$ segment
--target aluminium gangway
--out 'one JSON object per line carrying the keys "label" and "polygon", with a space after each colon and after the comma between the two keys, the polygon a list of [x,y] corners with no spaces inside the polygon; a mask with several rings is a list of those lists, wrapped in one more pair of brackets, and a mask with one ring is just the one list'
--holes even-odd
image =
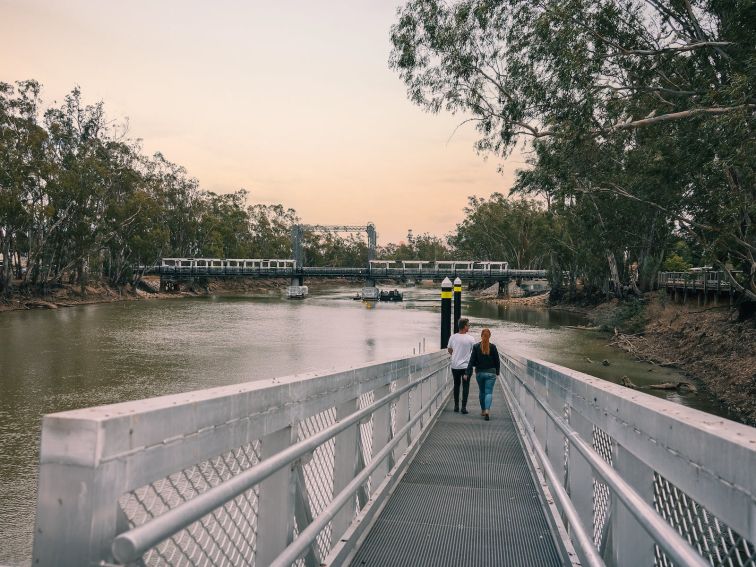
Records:
{"label": "aluminium gangway", "polygon": [[556,365],[515,355],[503,355],[492,420],[484,423],[473,409],[466,417],[449,411],[450,380],[447,353],[441,351],[333,372],[288,377],[44,416],[33,565],[441,565],[756,565],[756,429],[655,398]]}

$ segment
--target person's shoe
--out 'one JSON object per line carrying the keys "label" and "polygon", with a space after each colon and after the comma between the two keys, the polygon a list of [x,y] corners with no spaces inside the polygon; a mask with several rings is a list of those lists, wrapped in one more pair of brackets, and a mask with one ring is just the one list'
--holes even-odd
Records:
{"label": "person's shoe", "polygon": [[486,415],[485,414],[484,418],[486,421],[490,421],[490,416],[487,412]]}
{"label": "person's shoe", "polygon": [[459,410],[458,406],[455,406],[453,411],[458,413],[459,411]]}
{"label": "person's shoe", "polygon": [[468,411],[463,407],[461,411],[462,414],[468,414]]}

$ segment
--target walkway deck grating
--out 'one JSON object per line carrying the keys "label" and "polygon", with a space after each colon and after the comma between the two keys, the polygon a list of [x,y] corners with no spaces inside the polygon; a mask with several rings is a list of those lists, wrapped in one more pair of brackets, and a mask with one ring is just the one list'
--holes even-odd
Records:
{"label": "walkway deck grating", "polygon": [[445,408],[352,562],[353,566],[403,566],[412,567],[450,565],[463,567],[486,566],[558,566],[562,563],[523,450],[499,385],[495,388],[491,422],[485,422],[479,414],[476,396],[471,395],[471,413],[467,415],[453,413],[451,403]]}

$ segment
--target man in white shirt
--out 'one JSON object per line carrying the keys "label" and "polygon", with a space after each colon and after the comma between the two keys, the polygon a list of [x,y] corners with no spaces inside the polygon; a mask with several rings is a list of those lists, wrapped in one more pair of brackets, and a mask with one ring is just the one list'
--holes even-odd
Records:
{"label": "man in white shirt", "polygon": [[466,370],[470,359],[475,340],[469,333],[469,320],[465,318],[460,318],[458,322],[459,331],[450,337],[447,350],[451,356],[451,368],[454,381],[454,412],[460,412],[459,398],[460,384],[462,387],[462,397],[461,414],[468,414],[466,407],[469,393],[469,378],[466,374]]}

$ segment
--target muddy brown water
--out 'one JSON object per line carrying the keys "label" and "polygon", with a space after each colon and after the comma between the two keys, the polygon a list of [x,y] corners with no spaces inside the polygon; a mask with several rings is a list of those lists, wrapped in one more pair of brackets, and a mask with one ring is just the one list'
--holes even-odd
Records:
{"label": "muddy brown water", "polygon": [[[0,314],[0,540],[0,565],[29,565],[32,545],[41,416],[47,413],[174,393],[315,370],[323,370],[411,354],[424,340],[428,350],[438,347],[439,303],[436,289],[419,287],[406,289],[404,303],[368,305],[350,299],[356,290],[343,287],[313,293],[306,301],[286,301],[279,290],[252,297],[213,297],[91,305],[47,311],[25,311]],[[585,324],[583,317],[567,312],[465,301],[462,314],[471,318],[473,334],[485,326],[492,328],[492,340],[503,349],[520,352],[616,382],[624,374],[638,385],[682,379],[681,373],[636,362],[623,353],[608,347],[606,336],[568,327]],[[723,407],[702,394],[682,394],[661,391],[654,394],[707,412],[728,416]],[[610,366],[600,364],[606,358]]]}

